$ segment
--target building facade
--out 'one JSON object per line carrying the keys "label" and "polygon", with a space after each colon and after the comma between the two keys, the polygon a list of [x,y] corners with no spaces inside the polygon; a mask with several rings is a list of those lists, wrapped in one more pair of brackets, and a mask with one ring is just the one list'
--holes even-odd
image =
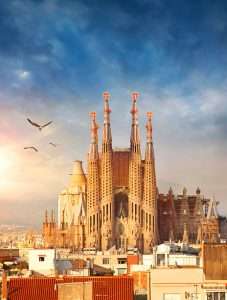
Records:
{"label": "building facade", "polygon": [[158,194],[158,220],[160,236],[160,242],[170,241],[182,241],[186,243],[201,243],[202,241],[209,242],[218,242],[220,238],[219,219],[217,208],[216,201],[212,199],[208,199],[203,196],[199,188],[197,188],[195,195],[188,195],[186,188],[184,188],[182,194],[174,195],[173,191],[170,187],[168,194]]}
{"label": "building facade", "polygon": [[90,113],[90,144],[87,159],[87,175],[83,169],[82,162],[76,160],[68,187],[63,190],[59,196],[58,205],[58,222],[54,220],[53,213],[49,221],[47,214],[43,223],[43,234],[46,247],[68,247],[76,249],[81,249],[85,247],[106,250],[112,247],[125,251],[129,248],[137,248],[144,253],[149,253],[154,245],[165,240],[182,240],[186,242],[197,241],[198,231],[202,240],[204,228],[210,228],[208,222],[204,213],[204,202],[198,189],[196,196],[189,197],[185,188],[182,196],[175,197],[171,189],[167,195],[158,194],[156,178],[152,130],[152,112],[147,112],[145,154],[141,150],[141,146],[137,103],[138,93],[132,93],[131,120],[131,131],[129,143],[129,148],[112,148],[112,139],[109,101],[110,96],[106,91],[103,95],[104,100],[103,125],[101,146],[98,142],[98,126],[95,112]]}

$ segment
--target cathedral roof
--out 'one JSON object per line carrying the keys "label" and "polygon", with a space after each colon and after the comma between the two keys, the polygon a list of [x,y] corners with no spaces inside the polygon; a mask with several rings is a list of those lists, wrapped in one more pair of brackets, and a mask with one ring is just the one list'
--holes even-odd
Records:
{"label": "cathedral roof", "polygon": [[81,186],[85,185],[86,183],[86,178],[82,165],[82,161],[77,160],[74,162],[73,171],[70,178],[70,187]]}

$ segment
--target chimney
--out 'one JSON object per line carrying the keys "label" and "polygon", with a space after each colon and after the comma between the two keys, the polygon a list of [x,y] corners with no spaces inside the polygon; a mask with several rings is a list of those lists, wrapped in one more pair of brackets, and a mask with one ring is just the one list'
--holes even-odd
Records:
{"label": "chimney", "polygon": [[7,276],[5,271],[3,271],[2,276],[2,300],[7,300]]}

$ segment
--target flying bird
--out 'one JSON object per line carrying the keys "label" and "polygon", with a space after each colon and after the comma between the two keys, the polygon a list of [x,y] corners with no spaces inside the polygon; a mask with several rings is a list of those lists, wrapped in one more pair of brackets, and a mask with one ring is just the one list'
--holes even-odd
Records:
{"label": "flying bird", "polygon": [[53,121],[48,121],[50,122],[43,124],[45,125],[41,125],[32,121],[31,119],[27,118],[27,120],[32,126],[37,127],[40,131],[45,127],[49,126]]}
{"label": "flying bird", "polygon": [[32,146],[28,147],[24,147],[25,151],[26,150],[30,149],[36,151],[34,152],[38,152],[38,149],[36,147]]}
{"label": "flying bird", "polygon": [[49,144],[53,146],[53,147],[57,147],[57,144],[50,142]]}

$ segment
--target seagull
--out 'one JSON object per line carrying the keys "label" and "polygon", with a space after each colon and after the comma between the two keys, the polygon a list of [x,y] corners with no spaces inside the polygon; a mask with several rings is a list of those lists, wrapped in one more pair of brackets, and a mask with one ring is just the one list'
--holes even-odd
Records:
{"label": "seagull", "polygon": [[53,146],[53,147],[57,147],[57,144],[50,142],[49,144]]}
{"label": "seagull", "polygon": [[32,146],[28,147],[24,147],[25,150],[31,149],[35,151],[36,152],[38,152],[38,149],[36,147]]}
{"label": "seagull", "polygon": [[45,127],[49,126],[53,121],[48,121],[50,122],[43,124],[45,125],[40,125],[32,121],[31,119],[27,118],[27,121],[33,126],[37,127],[40,131]]}

